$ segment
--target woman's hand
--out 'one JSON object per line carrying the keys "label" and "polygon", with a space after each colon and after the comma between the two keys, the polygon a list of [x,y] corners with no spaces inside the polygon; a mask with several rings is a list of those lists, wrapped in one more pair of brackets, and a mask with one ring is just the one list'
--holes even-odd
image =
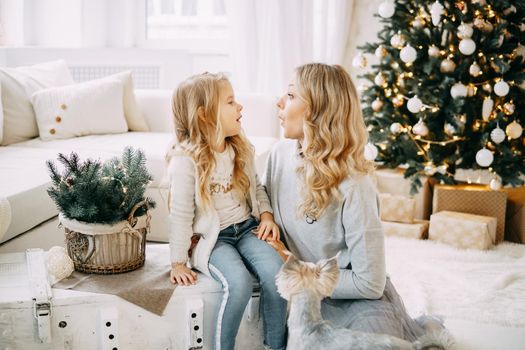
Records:
{"label": "woman's hand", "polygon": [[278,225],[274,222],[272,213],[267,212],[261,213],[261,220],[259,226],[253,232],[257,235],[258,239],[265,240],[271,240],[275,241],[280,239],[280,233]]}
{"label": "woman's hand", "polygon": [[195,284],[197,278],[197,274],[193,271],[187,267],[185,263],[172,263],[171,266],[170,276],[170,280],[173,284],[177,284],[187,286]]}

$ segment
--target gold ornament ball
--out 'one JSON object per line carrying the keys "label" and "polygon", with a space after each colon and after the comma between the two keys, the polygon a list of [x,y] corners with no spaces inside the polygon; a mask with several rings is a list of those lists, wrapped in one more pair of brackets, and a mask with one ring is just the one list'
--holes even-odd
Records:
{"label": "gold ornament ball", "polygon": [[434,45],[433,45],[428,48],[428,55],[432,57],[439,57],[440,53],[440,51],[438,47]]}
{"label": "gold ornament ball", "polygon": [[503,106],[503,111],[506,115],[510,115],[514,113],[515,111],[515,105],[511,102],[506,102]]}
{"label": "gold ornament ball", "polygon": [[383,106],[383,101],[381,99],[377,98],[372,102],[371,106],[374,112],[379,112]]}
{"label": "gold ornament ball", "polygon": [[398,96],[395,96],[392,100],[393,105],[396,107],[400,107],[402,106],[404,102],[402,97]]}
{"label": "gold ornament ball", "polygon": [[506,126],[506,133],[508,137],[512,139],[516,139],[520,137],[522,134],[523,130],[521,125],[515,120],[513,122]]}
{"label": "gold ornament ball", "polygon": [[470,75],[474,77],[478,77],[481,73],[481,69],[479,65],[475,62],[470,65],[469,70]]}
{"label": "gold ornament ball", "polygon": [[443,73],[448,73],[453,72],[456,67],[456,65],[453,60],[448,59],[446,59],[442,61],[440,65],[440,71]]}

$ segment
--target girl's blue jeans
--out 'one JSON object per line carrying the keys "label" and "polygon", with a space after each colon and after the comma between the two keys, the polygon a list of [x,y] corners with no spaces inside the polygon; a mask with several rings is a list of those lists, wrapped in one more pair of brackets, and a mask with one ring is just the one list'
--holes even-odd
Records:
{"label": "girl's blue jeans", "polygon": [[286,321],[287,305],[285,300],[278,294],[275,282],[275,277],[283,262],[275,250],[266,242],[257,238],[252,232],[258,225],[258,221],[252,217],[240,223],[231,225],[220,232],[217,242],[210,256],[209,267],[212,276],[221,283],[224,291],[223,298],[219,309],[217,325],[214,342],[214,350],[234,350],[235,340],[242,318],[245,309],[252,295],[253,287],[252,273],[257,279],[261,287],[261,303],[264,335],[264,344],[272,349],[284,349],[286,344]]}

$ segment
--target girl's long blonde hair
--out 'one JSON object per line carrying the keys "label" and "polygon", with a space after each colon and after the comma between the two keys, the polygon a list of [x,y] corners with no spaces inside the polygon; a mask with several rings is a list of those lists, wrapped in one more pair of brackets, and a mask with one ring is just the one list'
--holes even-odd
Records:
{"label": "girl's long blonde hair", "polygon": [[364,150],[368,137],[356,89],[349,74],[340,65],[329,65],[318,63],[312,63],[300,66],[296,70],[296,79],[295,83],[298,95],[306,104],[306,112],[303,125],[304,137],[302,141],[302,161],[296,170],[305,183],[302,195],[303,200],[299,208],[300,214],[315,218],[320,217],[334,198],[340,200],[341,196],[337,186],[351,174],[370,172],[373,167],[372,163],[364,159]]}
{"label": "girl's long blonde hair", "polygon": [[234,190],[244,199],[248,193],[250,184],[249,178],[245,171],[253,158],[253,148],[242,132],[237,135],[225,138],[220,121],[220,92],[221,84],[230,83],[225,75],[219,74],[204,73],[190,77],[180,84],[173,94],[172,105],[176,138],[172,151],[168,152],[167,158],[168,162],[173,152],[177,153],[181,152],[190,156],[194,161],[197,168],[199,195],[205,208],[209,208],[211,204],[209,185],[211,175],[216,165],[215,158],[213,152],[224,139],[227,145],[231,146],[235,154],[232,184]]}

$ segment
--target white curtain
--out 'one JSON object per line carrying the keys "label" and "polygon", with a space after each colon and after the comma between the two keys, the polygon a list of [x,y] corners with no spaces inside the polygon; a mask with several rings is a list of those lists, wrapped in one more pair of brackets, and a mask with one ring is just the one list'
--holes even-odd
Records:
{"label": "white curtain", "polygon": [[231,53],[233,66],[232,79],[236,88],[243,91],[266,93],[278,95],[284,91],[293,74],[294,68],[302,64],[314,61],[342,64],[350,27],[350,19],[353,0],[269,0],[265,1],[255,0],[226,0],[226,9],[232,30]]}

